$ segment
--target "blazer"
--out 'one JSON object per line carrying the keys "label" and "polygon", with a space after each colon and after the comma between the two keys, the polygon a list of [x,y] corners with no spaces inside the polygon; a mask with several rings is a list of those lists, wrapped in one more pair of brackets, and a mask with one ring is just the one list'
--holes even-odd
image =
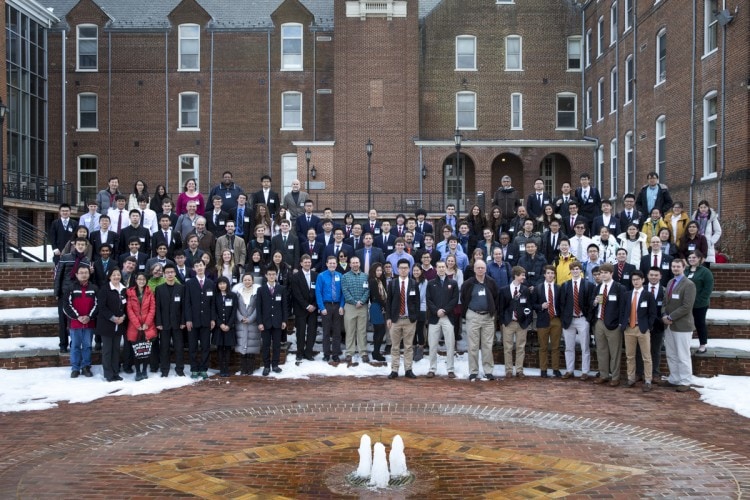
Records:
{"label": "blazer", "polygon": [[[610,330],[617,329],[624,329],[628,322],[630,301],[628,299],[629,295],[625,287],[613,281],[608,288],[606,304],[603,321],[606,328]],[[599,321],[599,307],[594,306],[595,316]],[[602,285],[595,285],[595,298],[599,291]]]}
{"label": "blazer", "polygon": [[545,231],[541,240],[541,246],[538,251],[543,255],[548,263],[552,263],[559,255],[559,245],[561,238],[566,237],[561,228],[561,230],[557,233],[554,247],[552,244],[552,233],[549,231]]}
{"label": "blazer", "polygon": [[[569,280],[562,285],[560,289],[560,305],[559,314],[561,318],[563,328],[569,328],[574,318],[574,293],[573,280]],[[594,310],[593,303],[597,290],[595,285],[587,281],[582,277],[580,281],[579,292],[579,306],[581,310],[581,316],[585,318],[590,322],[592,314]]]}
{"label": "blazer", "polygon": [[578,201],[579,199],[579,214],[583,215],[589,222],[590,225],[592,220],[601,213],[600,206],[601,208],[602,199],[598,189],[592,186],[589,186],[589,194],[588,198],[584,200],[582,192],[584,190],[579,186],[575,191],[575,196]]}
{"label": "blazer", "polygon": [[168,243],[161,229],[152,234],[152,240],[151,247],[153,251],[153,255],[155,255],[156,248],[162,243],[167,244],[167,258],[173,259],[175,251],[183,248],[182,236],[179,233],[172,229],[170,233],[170,239]]}
{"label": "blazer", "polygon": [[575,193],[570,193],[566,202],[563,194],[555,198],[552,203],[555,213],[559,214],[563,218],[569,218],[570,215],[569,210],[569,204],[574,201],[578,204],[578,200],[574,194]]}
{"label": "blazer", "polygon": [[499,290],[499,304],[498,308],[501,315],[501,320],[504,326],[508,326],[513,320],[513,313],[516,312],[517,321],[523,330],[528,328],[533,318],[531,311],[533,306],[531,295],[528,287],[523,284],[519,286],[519,296],[514,299],[512,290],[515,285],[511,284]]}
{"label": "blazer", "polygon": [[170,286],[166,284],[159,285],[154,292],[156,308],[155,321],[155,325],[163,327],[164,330],[176,330],[184,326],[183,303],[185,292],[185,286],[176,281],[174,285]]}
{"label": "blazer", "polygon": [[296,316],[303,316],[309,314],[306,309],[309,305],[313,305],[317,310],[317,304],[315,292],[316,286],[317,272],[311,268],[310,275],[311,284],[309,288],[302,270],[292,275],[289,286],[291,290],[292,313]]}
{"label": "blazer", "polygon": [[386,238],[382,233],[378,235],[374,236],[373,245],[381,248],[386,256],[395,251],[395,242],[397,238],[391,230]]}
{"label": "blazer", "polygon": [[426,221],[424,221],[422,225],[422,227],[421,228],[418,221],[417,224],[416,231],[424,235],[425,234],[430,234],[430,233],[434,234],[434,229],[432,224]]}
{"label": "blazer", "polygon": [[[611,235],[617,237],[620,233],[625,232],[626,228],[620,225],[620,221],[618,216],[611,213],[609,222],[607,226]],[[605,226],[604,222],[603,215],[599,215],[593,219],[591,227],[591,235],[600,235],[600,229]]]}
{"label": "blazer", "polygon": [[[662,286],[666,286],[668,282],[673,276],[671,269],[671,263],[673,258],[662,252],[662,257],[660,267],[662,274],[661,282]],[[651,252],[641,258],[640,270],[647,276],[648,272],[651,268],[653,263],[653,257]]]}
{"label": "blazer", "polygon": [[254,212],[247,204],[245,205],[242,221],[238,225],[238,214],[239,208],[237,207],[231,209],[228,213],[228,220],[231,220],[235,222],[236,226],[235,234],[238,234],[241,225],[243,239],[247,240],[254,236],[253,230]]}
{"label": "blazer", "polygon": [[374,227],[371,227],[371,221],[368,219],[362,223],[363,232],[362,234],[370,233],[373,234],[373,238],[376,238],[381,235],[381,224],[379,220],[375,220]]}
{"label": "blazer", "polygon": [[325,249],[322,243],[315,241],[313,244],[313,248],[314,249],[310,250],[310,244],[309,240],[305,240],[305,242],[301,244],[300,249],[300,255],[306,254],[310,256],[312,261],[312,268],[318,272],[319,272],[324,268],[325,264],[323,257],[323,253]]}
{"label": "blazer", "polygon": [[540,205],[536,192],[533,192],[528,195],[526,199],[526,204],[525,204],[529,217],[534,218],[534,219],[540,216],[543,212],[543,208],[545,204],[551,204],[552,198],[550,194],[545,192],[542,195],[542,202]]}
{"label": "blazer", "polygon": [[299,268],[299,264],[301,253],[299,240],[293,232],[288,232],[286,245],[284,245],[282,236],[280,233],[273,237],[272,236],[271,242],[272,254],[278,250],[283,254],[283,261],[288,264],[291,268],[295,269]]}
{"label": "blazer", "polygon": [[[198,248],[204,252],[209,254],[213,259],[214,254],[216,245],[216,238],[214,234],[207,230],[203,234],[203,236],[198,238]],[[187,241],[191,234],[198,234],[193,230],[185,236],[184,240]]]}
{"label": "blazer", "polygon": [[218,222],[214,223],[214,214],[213,209],[209,211],[207,210],[204,216],[206,219],[206,229],[218,237],[223,236],[226,232],[225,226],[228,219],[230,221],[228,212],[221,210],[217,217],[217,221]]}
{"label": "blazer", "polygon": [[[397,276],[392,279],[387,288],[388,294],[386,301],[386,320],[390,320],[394,323],[399,320],[400,306],[400,277]],[[406,289],[406,304],[409,321],[413,323],[417,321],[420,310],[420,292],[416,282],[413,278],[408,278]]]}
{"label": "blazer", "polygon": [[[135,257],[137,261],[136,269],[133,274],[140,272],[147,272],[146,263],[150,257],[145,253],[139,251]],[[130,252],[126,250],[126,252],[120,255],[118,261],[121,269],[126,258],[130,256]]]}
{"label": "blazer", "polygon": [[[386,263],[385,255],[382,249],[373,245],[370,250],[370,263],[371,267],[374,263],[378,262],[382,264]],[[364,266],[365,258],[365,252],[366,250],[363,246],[355,251],[355,255],[359,258],[361,266]]]}
{"label": "blazer", "polygon": [[643,213],[636,208],[634,208],[632,212],[632,216],[630,217],[627,216],[627,212],[628,211],[624,210],[617,214],[620,224],[622,231],[626,231],[627,227],[631,222],[637,225],[640,231],[642,225],[646,218]]}
{"label": "blazer", "polygon": [[619,272],[619,268],[618,263],[614,264],[613,280],[622,285],[626,287],[629,291],[633,289],[631,278],[632,278],[632,274],[636,269],[634,265],[627,263],[624,264],[623,268],[622,273]]}
{"label": "blazer", "polygon": [[446,276],[443,281],[438,277],[428,282],[426,290],[426,303],[429,313],[428,318],[429,324],[433,325],[437,324],[440,319],[437,314],[438,310],[442,309],[450,316],[458,303],[459,295],[459,288],[457,282],[453,279]]}
{"label": "blazer", "polygon": [[[537,328],[548,328],[550,325],[550,318],[548,310],[542,308],[543,304],[548,303],[548,284],[546,280],[534,288],[531,299],[532,307],[536,312],[536,324]],[[560,291],[561,287],[555,283],[552,283],[553,291],[553,304],[555,317],[560,317]]]}
{"label": "blazer", "polygon": [[[360,234],[360,236],[356,237],[352,235],[344,240],[344,242],[352,247],[356,256],[356,251],[364,246],[363,239],[364,234]],[[357,240],[355,244],[355,239]]]}
{"label": "blazer", "polygon": [[670,280],[665,288],[666,292],[662,312],[662,316],[668,316],[674,323],[669,326],[673,331],[682,332],[692,332],[695,328],[694,320],[692,311],[696,296],[697,291],[694,283],[690,279],[683,275],[678,284],[673,286],[674,278]]}
{"label": "blazer", "polygon": [[[485,288],[490,292],[487,298],[488,301],[489,315],[494,318],[498,311],[498,306],[499,300],[497,283],[487,274],[484,281]],[[460,298],[462,309],[462,316],[465,317],[471,299],[472,287],[478,282],[474,276],[464,281],[460,289]]]}
{"label": "blazer", "polygon": [[267,285],[261,285],[257,293],[256,304],[258,325],[263,325],[265,332],[274,329],[281,329],[283,324],[287,321],[289,308],[287,296],[288,295],[283,285],[277,283],[274,288],[274,292],[272,296]]}
{"label": "blazer", "polygon": [[230,328],[229,332],[224,332],[219,330],[222,334],[227,334],[235,330],[236,323],[239,297],[234,293],[228,290],[226,296],[222,296],[220,292],[217,289],[215,302],[216,328],[218,329],[219,325],[225,324]]}
{"label": "blazer", "polygon": [[[664,301],[665,291],[664,287],[660,285],[657,285],[655,291],[656,292],[655,297],[656,310],[657,316],[652,328],[651,333],[663,333],[665,329],[665,326],[662,320],[662,310]],[[649,289],[649,294],[652,286],[649,282],[644,283],[644,289]]]}
{"label": "blazer", "polygon": [[200,328],[210,328],[211,322],[216,320],[215,299],[217,292],[214,282],[208,278],[204,278],[204,286],[201,288],[198,278],[196,277],[188,280],[185,284],[185,297],[183,307],[185,322],[193,322],[193,327]]}
{"label": "blazer", "polygon": [[[127,288],[123,288],[120,292],[111,289],[108,282],[104,287],[100,288],[97,297],[97,301],[99,308],[95,333],[98,335],[112,337],[126,333],[127,323],[126,303],[127,304],[126,292]],[[122,324],[117,325],[111,320],[115,317],[120,317],[123,316],[126,320]]]}
{"label": "blazer", "polygon": [[304,203],[309,199],[309,195],[307,192],[299,190],[298,193],[298,199],[296,203],[295,203],[293,195],[291,191],[286,193],[283,199],[283,204],[287,209],[291,216],[293,222],[296,222],[297,217],[304,212]]}
{"label": "blazer", "polygon": [[101,259],[98,259],[93,262],[93,266],[94,270],[90,281],[97,285],[100,288],[108,284],[108,279],[106,274],[109,270],[115,267],[120,268],[115,258],[110,257],[107,267],[107,272],[105,270]]}
{"label": "blazer", "polygon": [[230,247],[228,235],[223,235],[216,240],[215,257],[215,262],[221,262],[221,256],[224,250],[230,250],[234,256],[234,260],[236,265],[244,267],[247,256],[247,249],[245,241],[242,237],[234,236],[233,246]]}
{"label": "blazer", "polygon": [[574,230],[574,225],[580,222],[586,223],[586,230],[584,233],[585,237],[590,235],[589,229],[590,225],[590,221],[584,216],[579,212],[575,217],[573,225],[571,225],[570,221],[571,216],[570,214],[566,217],[562,219],[562,226],[561,231],[566,234],[571,238],[576,234]]}
{"label": "blazer", "polygon": [[119,254],[121,255],[129,252],[128,241],[131,237],[138,237],[141,243],[139,251],[150,255],[151,243],[151,234],[148,229],[141,225],[136,228],[129,224],[128,226],[123,228],[119,236]]}
{"label": "blazer", "polygon": [[111,229],[107,231],[107,236],[104,242],[102,239],[100,230],[93,231],[89,237],[89,241],[93,248],[93,255],[98,256],[101,248],[104,243],[108,243],[112,248],[111,258],[117,258],[119,254],[119,235],[113,230]]}
{"label": "blazer", "polygon": [[268,200],[265,199],[263,190],[262,189],[252,194],[252,205],[254,209],[258,204],[266,204],[268,208],[270,214],[276,214],[278,210],[281,200],[277,192],[269,190]]}
{"label": "blazer", "polygon": [[69,218],[68,220],[67,231],[60,219],[55,219],[50,226],[49,237],[53,250],[57,249],[62,252],[63,249],[73,235],[75,229],[78,225],[78,222],[74,218]]}
{"label": "blazer", "polygon": [[[325,249],[323,255],[324,264],[328,257],[332,255],[336,257],[338,262],[338,256],[335,251],[335,245],[332,241]],[[339,251],[342,251],[346,253],[348,259],[354,256],[354,251],[351,246],[346,244],[342,242]]]}
{"label": "blazer", "polygon": [[307,242],[307,233],[309,229],[314,229],[317,233],[318,226],[320,222],[320,218],[313,214],[310,219],[309,224],[307,221],[307,215],[303,213],[297,217],[295,223],[295,227],[296,233],[299,238],[301,243]]}
{"label": "blazer", "polygon": [[[637,316],[637,326],[642,334],[652,330],[657,317],[657,310],[656,301],[652,294],[644,287],[639,294],[636,312]],[[632,303],[633,291],[631,290],[624,294],[627,312],[627,319],[626,326],[629,326],[630,314]]]}

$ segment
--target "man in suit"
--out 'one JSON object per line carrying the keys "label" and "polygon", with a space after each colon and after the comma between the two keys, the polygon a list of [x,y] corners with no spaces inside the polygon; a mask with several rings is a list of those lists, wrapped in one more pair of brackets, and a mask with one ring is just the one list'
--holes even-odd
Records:
{"label": "man in suit", "polygon": [[636,382],[636,351],[639,346],[642,353],[646,376],[642,390],[646,392],[652,391],[652,376],[653,370],[650,352],[650,333],[656,320],[657,308],[654,296],[643,287],[644,281],[644,276],[642,272],[635,270],[631,276],[633,290],[623,295],[630,300],[626,303],[628,311],[628,323],[624,331],[627,369],[627,387],[632,388]]}
{"label": "man in suit", "polygon": [[119,235],[119,251],[120,255],[124,254],[128,252],[131,238],[136,237],[140,243],[140,251],[147,255],[150,254],[151,234],[149,230],[141,225],[141,212],[137,209],[131,209],[129,215],[130,225],[122,229]]}
{"label": "man in suit", "polygon": [[596,235],[600,234],[600,229],[603,227],[607,227],[611,235],[616,236],[625,231],[625,227],[621,227],[620,225],[618,216],[612,214],[612,206],[610,200],[602,200],[601,207],[602,214],[593,219],[591,230],[591,234]]}
{"label": "man in suit", "polygon": [[[650,333],[650,351],[652,363],[652,383],[659,385],[661,382],[661,374],[660,370],[662,349],[664,342],[664,336],[665,326],[662,320],[662,310],[666,291],[661,284],[662,271],[658,268],[653,268],[649,270],[647,277],[648,283],[643,286],[654,297],[657,315]],[[645,381],[645,374],[643,357],[640,351],[640,347],[636,346],[636,380],[640,379]]]}
{"label": "man in suit", "polygon": [[166,265],[170,264],[174,265],[174,262],[167,257],[167,248],[166,243],[158,243],[156,250],[156,256],[151,258],[146,261],[146,269],[147,273],[151,273],[154,265],[157,264],[161,265],[163,271]]}
{"label": "man in suit", "polygon": [[683,259],[676,259],[671,262],[671,270],[674,277],[668,282],[662,312],[662,321],[666,327],[664,339],[666,353],[670,374],[666,386],[675,387],[678,392],[687,392],[690,388],[692,377],[692,367],[690,343],[695,326],[692,311],[696,296],[696,288],[694,283],[683,274],[687,265]]}
{"label": "man in suit", "polygon": [[253,194],[253,199],[252,204],[254,209],[259,204],[265,204],[268,208],[270,214],[276,214],[278,210],[280,199],[278,193],[271,190],[271,178],[268,174],[261,177],[261,182],[262,188]]}
{"label": "man in suit", "polygon": [[215,298],[215,286],[213,281],[205,276],[205,265],[200,259],[193,263],[195,278],[188,280],[185,285],[184,314],[185,327],[188,333],[190,362],[191,368],[191,378],[195,379],[199,378],[206,379],[208,367],[210,350],[210,335],[216,323]]}
{"label": "man in suit", "polygon": [[105,243],[99,246],[98,256],[93,263],[93,274],[90,280],[100,288],[108,284],[107,274],[111,268],[119,267],[115,259],[112,255],[112,247],[109,243]]}
{"label": "man in suit", "polygon": [[297,235],[299,236],[301,244],[304,244],[308,230],[313,228],[317,232],[317,228],[320,223],[320,218],[313,213],[314,203],[312,199],[307,199],[304,203],[304,212],[299,215],[296,219],[295,226]]}
{"label": "man in suit", "polygon": [[334,229],[334,239],[325,249],[323,256],[326,261],[329,256],[334,256],[338,259],[339,253],[343,251],[346,255],[348,259],[354,255],[354,251],[351,246],[344,243],[344,231],[340,228]]}
{"label": "man in suit", "polygon": [[[428,214],[426,210],[422,208],[420,208],[415,211],[416,223],[416,230],[423,235],[428,234],[434,234],[434,229],[432,224],[426,220]],[[432,264],[435,265],[435,263]]]}
{"label": "man in suit", "polygon": [[170,367],[170,345],[174,347],[175,357],[175,371],[178,376],[184,376],[184,358],[183,329],[185,325],[183,310],[183,301],[185,287],[176,279],[177,273],[174,264],[168,264],[164,269],[165,283],[157,287],[155,291],[155,300],[156,310],[154,323],[159,333],[160,347],[159,355],[161,376],[167,378]]}
{"label": "man in suit", "polygon": [[218,195],[214,195],[211,200],[214,208],[210,211],[207,210],[205,214],[206,222],[206,229],[215,235],[217,238],[225,234],[225,227],[226,223],[229,218],[229,214],[222,209],[222,198]]}
{"label": "man in suit", "polygon": [[307,192],[301,191],[301,183],[299,179],[294,179],[291,184],[291,191],[285,194],[283,200],[283,204],[291,215],[292,221],[296,221],[299,216],[304,212],[304,206],[309,196]]}
{"label": "man in suit", "polygon": [[661,283],[664,287],[672,277],[671,268],[672,257],[662,252],[661,241],[658,235],[654,235],[650,240],[651,244],[649,254],[642,257],[641,260],[640,270],[645,274],[653,267],[661,268],[662,276]]}
{"label": "man in suit", "polygon": [[547,265],[544,269],[544,282],[532,292],[532,302],[533,308],[536,312],[536,326],[539,343],[539,364],[542,378],[548,378],[548,347],[551,348],[551,364],[555,378],[563,377],[560,371],[560,360],[559,351],[562,332],[562,325],[560,317],[560,287],[556,283],[556,277],[555,266]]}
{"label": "man in suit", "polygon": [[270,372],[281,373],[283,369],[279,368],[281,336],[286,327],[288,316],[289,306],[285,287],[276,282],[277,272],[275,268],[268,268],[265,273],[266,283],[259,288],[256,305],[257,310],[258,326],[262,340],[261,352],[264,365],[263,376],[268,376]]}
{"label": "man in suit", "polygon": [[355,253],[364,246],[363,238],[362,225],[359,223],[354,223],[352,226],[351,236],[345,239],[343,242],[351,246]]}
{"label": "man in suit", "polygon": [[190,268],[184,251],[180,249],[175,251],[174,255],[174,259],[176,271],[177,275],[176,276],[178,281],[179,281],[183,284],[185,284],[187,280],[194,277],[195,275],[194,271]]}
{"label": "man in suit", "polygon": [[324,248],[334,241],[334,236],[334,232],[333,234],[334,226],[333,221],[329,219],[324,219],[319,223],[319,228],[323,228],[321,232],[317,227],[316,229],[317,233],[316,240],[322,244]]}
{"label": "man in suit", "polygon": [[283,254],[283,262],[288,264],[290,268],[297,269],[299,264],[300,256],[300,243],[298,238],[290,232],[291,228],[291,222],[285,219],[279,222],[280,232],[271,239],[271,243],[272,253],[279,251]]}
{"label": "man in suit", "polygon": [[561,223],[557,220],[552,220],[549,225],[549,230],[542,235],[541,247],[540,251],[548,263],[552,263],[559,255],[559,245],[562,238],[568,239],[561,231]]}
{"label": "man in suit", "polygon": [[[575,196],[579,203],[579,211],[582,217],[586,219],[590,225],[595,218],[600,215],[602,199],[598,189],[590,185],[590,177],[588,173],[584,173],[580,175],[580,185],[575,192]],[[599,233],[590,233],[594,235]],[[592,228],[589,225],[589,230]]]}
{"label": "man in suit", "polygon": [[581,262],[574,261],[570,265],[571,279],[563,284],[560,289],[560,315],[565,343],[565,350],[566,372],[561,378],[565,379],[574,378],[574,371],[576,355],[575,347],[577,342],[581,345],[582,368],[581,380],[587,380],[590,369],[590,323],[596,291],[596,286],[583,279]]}
{"label": "man in suit", "polygon": [[381,221],[380,234],[376,234],[374,238],[374,244],[382,249],[386,257],[395,251],[395,246],[396,236],[391,233],[391,223],[387,220]]}
{"label": "man in suit", "polygon": [[170,225],[173,229],[177,227],[177,224],[179,217],[174,211],[174,204],[171,198],[166,197],[162,199],[162,210],[158,213],[159,219],[162,215],[169,217]]}
{"label": "man in suit", "polygon": [[370,209],[368,212],[368,219],[363,225],[363,232],[372,234],[376,239],[381,233],[381,222],[379,221],[377,211],[374,209]]}
{"label": "man in suit", "polygon": [[141,251],[141,246],[140,239],[136,236],[131,236],[128,245],[128,250],[123,253],[121,253],[118,259],[121,269],[125,260],[127,257],[133,257],[136,262],[136,272],[146,272],[146,263],[149,258],[148,254]]}
{"label": "man in suit", "polygon": [[[229,250],[233,256],[235,264],[244,267],[246,260],[246,244],[243,238],[235,235],[235,224],[233,220],[227,220],[225,226],[226,234],[218,238],[216,242],[216,247],[215,254],[216,262],[221,262],[221,257],[224,250]],[[292,238],[295,242],[297,242],[296,238]],[[285,221],[288,225],[288,221]]]}
{"label": "man in suit", "polygon": [[323,268],[324,262],[323,255],[325,247],[321,242],[317,241],[317,234],[315,229],[311,227],[307,231],[307,239],[300,245],[300,251],[302,254],[306,254],[310,256],[312,264],[312,268],[317,272],[321,272]]}
{"label": "man in suit", "polygon": [[665,214],[671,209],[673,202],[667,186],[659,183],[659,175],[654,171],[647,173],[647,185],[642,188],[637,197],[635,205],[640,212],[649,215],[654,208],[658,208],[661,214]]}
{"label": "man in suit", "polygon": [[426,233],[423,237],[423,242],[419,249],[414,252],[414,258],[416,262],[421,262],[421,256],[425,253],[429,253],[431,257],[431,263],[434,267],[440,259],[441,261],[441,254],[435,246],[434,241],[434,235],[431,233]]}
{"label": "man in suit", "polygon": [[[93,254],[98,255],[101,247],[105,244],[109,245],[113,249],[117,249],[119,246],[119,241],[117,233],[114,231],[110,230],[110,218],[106,215],[102,215],[99,219],[100,229],[92,232],[89,236],[89,241],[93,248]],[[117,257],[116,255],[112,255],[113,259]]]}
{"label": "man in suit", "polygon": [[571,238],[576,235],[575,226],[579,223],[584,223],[584,235],[589,237],[589,223],[590,221],[583,216],[579,214],[579,203],[575,201],[571,201],[568,205],[569,212],[569,216],[563,219],[562,218],[563,232]]}
{"label": "man in suit", "polygon": [[603,384],[608,382],[611,387],[620,386],[620,373],[623,337],[623,332],[628,320],[628,305],[630,304],[626,288],[612,280],[613,266],[607,262],[599,266],[601,283],[598,287],[598,292],[595,300],[596,308],[596,322],[594,326],[596,345],[597,359],[600,375],[593,383]]}
{"label": "man in suit", "polygon": [[[504,351],[505,376],[508,380],[513,377],[513,370],[515,367],[515,376],[524,379],[523,366],[528,328],[533,318],[531,294],[530,289],[524,285],[526,274],[525,268],[516,265],[512,269],[513,280],[510,284],[499,291],[499,310],[502,314],[502,336]],[[515,365],[513,360],[514,344],[515,346]]]}
{"label": "man in suit", "polygon": [[631,223],[635,224],[640,228],[645,221],[646,217],[644,214],[635,208],[635,196],[631,193],[629,193],[624,195],[623,199],[624,209],[617,215],[620,222],[620,227],[624,230]]}
{"label": "man in suit", "polygon": [[613,277],[614,281],[626,287],[629,292],[632,288],[632,280],[633,272],[636,271],[635,266],[627,262],[628,254],[627,250],[624,248],[619,248],[616,253],[616,261],[614,265]]}
{"label": "man in suit", "polygon": [[446,205],[445,211],[445,215],[436,221],[435,230],[437,234],[443,234],[443,229],[445,226],[449,226],[453,235],[457,234],[457,229],[458,219],[456,215],[456,207],[452,202]]}
{"label": "man in suit", "polygon": [[457,282],[446,275],[446,263],[438,260],[436,267],[437,277],[428,283],[426,293],[426,304],[429,312],[428,319],[429,324],[428,329],[429,360],[430,366],[427,378],[434,378],[437,370],[437,356],[439,343],[442,336],[446,349],[446,366],[448,373],[448,378],[455,379],[454,366],[455,339],[453,326],[450,317],[459,300],[459,290]]}
{"label": "man in suit", "polygon": [[211,266],[215,263],[213,259],[215,253],[216,243],[216,236],[206,229],[206,218],[201,216],[196,219],[194,230],[187,234],[187,238],[194,234],[198,239],[198,248],[211,256]]}
{"label": "man in suit", "polygon": [[528,195],[527,197],[525,206],[529,217],[535,219],[543,214],[544,205],[551,203],[551,197],[548,193],[544,192],[544,182],[541,178],[537,178],[534,182],[534,192]]}
{"label": "man in suit", "polygon": [[247,241],[253,237],[254,225],[254,214],[252,209],[247,204],[247,195],[244,193],[240,193],[237,198],[237,206],[233,208],[229,211],[229,218],[235,222],[235,235],[240,237]]}
{"label": "man in suit", "polygon": [[362,264],[363,271],[367,274],[369,273],[370,266],[377,262],[383,264],[386,262],[383,250],[373,245],[373,236],[370,232],[363,235],[363,247],[355,251],[355,254],[359,259]]}
{"label": "man in suit", "polygon": [[418,377],[412,372],[413,354],[413,343],[420,304],[420,293],[416,281],[409,277],[411,267],[407,259],[400,259],[397,264],[398,277],[393,279],[388,286],[388,291],[386,303],[386,327],[390,330],[391,344],[391,371],[387,378],[392,379],[398,378],[400,362],[400,348],[402,340],[404,347],[404,359],[405,377],[413,379]]}
{"label": "man in suit", "polygon": [[179,233],[175,232],[171,227],[171,222],[168,215],[162,214],[159,219],[159,230],[152,235],[152,242],[151,247],[155,249],[158,245],[164,243],[167,247],[167,256],[169,259],[173,259],[176,250],[182,249],[182,239]]}
{"label": "man in suit", "polygon": [[571,201],[579,201],[572,195],[572,188],[570,182],[563,182],[561,189],[561,195],[554,199],[552,204],[555,212],[560,215],[562,219],[569,218],[569,211],[568,206]]}
{"label": "man in suit", "polygon": [[316,298],[316,287],[317,273],[312,267],[311,255],[303,254],[300,260],[300,271],[291,275],[290,282],[292,308],[295,318],[296,343],[297,347],[296,361],[304,359],[310,361],[314,360],[313,350],[316,338],[318,313]]}
{"label": "man in suit", "polygon": [[71,207],[66,203],[59,205],[59,218],[54,220],[50,227],[49,233],[50,243],[52,247],[54,256],[53,261],[56,266],[59,261],[65,246],[71,239],[74,233],[74,230],[77,225],[77,221],[71,218]]}

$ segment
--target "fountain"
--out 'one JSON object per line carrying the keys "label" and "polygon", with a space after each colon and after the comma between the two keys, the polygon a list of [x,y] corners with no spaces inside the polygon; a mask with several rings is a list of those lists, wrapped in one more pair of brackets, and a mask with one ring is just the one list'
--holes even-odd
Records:
{"label": "fountain", "polygon": [[370,479],[368,484],[377,488],[384,488],[389,486],[390,476],[388,468],[388,464],[386,459],[385,446],[381,443],[377,442],[374,446],[373,462],[370,474]]}
{"label": "fountain", "polygon": [[361,438],[359,449],[359,465],[356,471],[346,475],[346,479],[349,484],[356,487],[383,488],[396,488],[409,485],[414,482],[415,476],[407,470],[403,439],[398,435],[394,436],[390,453],[387,460],[385,446],[379,442],[374,444],[374,454],[371,449],[371,438],[365,433]]}
{"label": "fountain", "polygon": [[359,450],[359,465],[355,475],[361,478],[369,478],[372,468],[372,459],[371,440],[368,434],[363,434],[361,438]]}
{"label": "fountain", "polygon": [[400,435],[396,435],[393,439],[391,449],[389,456],[390,468],[390,478],[400,478],[409,474],[409,472],[406,466],[406,460],[404,450],[404,444]]}

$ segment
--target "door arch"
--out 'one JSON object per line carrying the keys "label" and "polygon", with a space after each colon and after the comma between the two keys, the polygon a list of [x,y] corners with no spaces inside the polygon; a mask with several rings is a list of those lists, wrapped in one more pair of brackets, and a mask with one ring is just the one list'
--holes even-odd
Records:
{"label": "door arch", "polygon": [[[542,160],[539,167],[539,176],[544,180],[545,191],[549,193],[553,196],[561,191],[561,185],[565,182],[571,182],[571,165],[569,160],[566,156],[559,153],[552,153],[545,156]],[[571,186],[575,188],[572,183]]]}
{"label": "door arch", "polygon": [[465,212],[466,206],[474,203],[475,194],[474,187],[475,163],[471,157],[461,152],[458,158],[458,165],[456,165],[456,154],[447,155],[442,165],[443,181],[443,210],[448,203],[454,203],[458,213]]}

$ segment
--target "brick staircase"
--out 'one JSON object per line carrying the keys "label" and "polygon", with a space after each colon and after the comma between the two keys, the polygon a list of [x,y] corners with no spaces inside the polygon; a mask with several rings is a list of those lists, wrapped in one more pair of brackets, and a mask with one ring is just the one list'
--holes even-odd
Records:
{"label": "brick staircase", "polygon": [[[0,265],[0,302],[0,310],[19,308],[47,308],[56,307],[57,303],[51,291],[53,270],[51,264],[14,264]],[[742,291],[750,282],[750,265],[726,264],[712,266],[717,289],[712,293],[711,310],[734,309],[744,311],[750,309],[750,291]],[[693,355],[693,366],[695,375],[709,376],[718,374],[737,375],[750,375],[750,353],[731,349],[710,348],[706,355]],[[60,355],[57,350],[46,349],[0,353],[0,368],[11,369],[63,366],[69,365],[69,355]],[[29,317],[6,321],[0,327],[0,338],[33,337],[57,337],[57,318],[33,318]],[[750,339],[750,322],[742,320],[709,319],[709,339]],[[538,346],[533,335],[532,341],[528,343],[525,364],[532,368],[538,367]],[[503,363],[502,347],[496,348],[494,353],[496,363]],[[592,349],[592,370],[597,370],[595,350]],[[93,364],[100,363],[99,354],[93,353]],[[666,359],[663,355],[663,371],[667,371]],[[211,359],[211,366],[217,366],[216,359]],[[282,364],[287,352],[282,350]],[[621,366],[625,367],[625,358]]]}

